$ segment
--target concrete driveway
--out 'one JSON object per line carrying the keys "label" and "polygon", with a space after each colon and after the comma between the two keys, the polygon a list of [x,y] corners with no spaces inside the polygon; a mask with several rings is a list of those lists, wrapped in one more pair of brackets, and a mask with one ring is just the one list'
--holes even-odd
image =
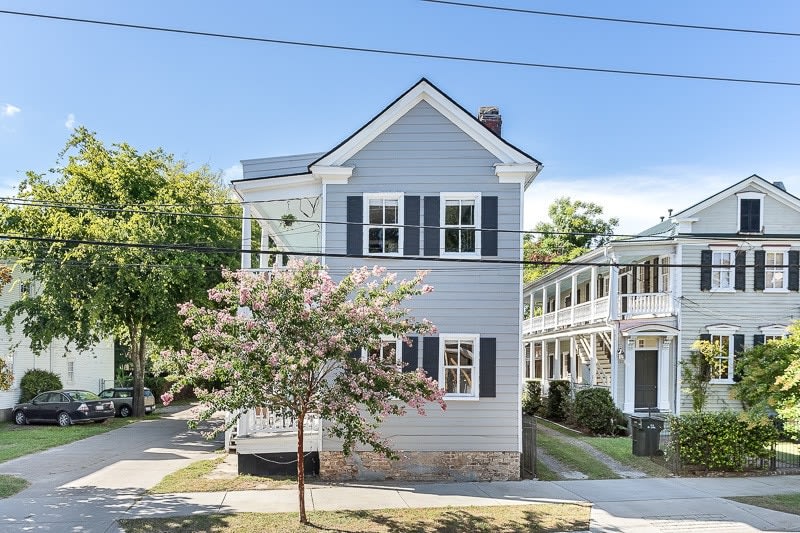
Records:
{"label": "concrete driveway", "polygon": [[214,451],[222,446],[222,436],[213,441],[206,440],[199,431],[189,431],[186,421],[193,416],[193,410],[189,409],[161,418],[147,419],[116,430],[0,464],[0,473],[16,475],[28,480],[31,484],[27,489],[10,498],[0,500],[0,531],[8,532],[27,531],[55,531],[104,532],[117,530],[114,521],[135,504],[147,488],[151,487],[166,475],[200,459],[212,458]]}

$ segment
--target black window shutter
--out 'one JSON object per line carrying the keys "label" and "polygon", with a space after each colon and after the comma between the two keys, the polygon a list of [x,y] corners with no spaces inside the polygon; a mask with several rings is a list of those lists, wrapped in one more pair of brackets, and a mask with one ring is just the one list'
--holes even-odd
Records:
{"label": "black window shutter", "polygon": [[418,366],[418,337],[414,336],[408,338],[410,345],[404,342],[402,344],[402,352],[403,372],[413,372],[417,370]]}
{"label": "black window shutter", "polygon": [[737,364],[736,357],[737,356],[744,351],[744,346],[745,338],[744,334],[733,334],[734,342],[734,368],[733,381],[737,382],[741,381],[742,375],[739,364]]}
{"label": "black window shutter", "polygon": [[740,210],[741,214],[740,221],[740,231],[743,232],[756,233],[761,231],[760,212],[761,200],[757,199],[740,199]]}
{"label": "black window shutter", "polygon": [[480,337],[479,370],[479,397],[496,397],[496,338],[490,337]]}
{"label": "black window shutter", "polygon": [[429,256],[436,256],[440,255],[440,232],[439,228],[440,222],[440,198],[437,196],[426,196],[424,199],[424,255]]}
{"label": "black window shutter", "polygon": [[347,228],[347,245],[346,247],[348,255],[359,255],[363,254],[363,229],[362,225],[363,217],[363,196],[347,196],[347,210],[346,214],[348,223]]}
{"label": "black window shutter", "polygon": [[700,290],[711,290],[712,258],[712,250],[701,250]]}
{"label": "black window shutter", "polygon": [[420,247],[420,196],[404,196],[404,223],[405,227],[403,230],[403,251],[404,255],[419,255]]}
{"label": "black window shutter", "polygon": [[428,376],[435,380],[439,379],[439,337],[423,337],[423,369],[427,372]]}
{"label": "black window shutter", "polygon": [[763,345],[765,342],[765,335],[761,334],[755,334],[753,337],[753,345],[756,346]]}
{"label": "black window shutter", "polygon": [[796,291],[800,290],[800,251],[796,250],[790,250],[788,253],[788,289],[791,290]]}
{"label": "black window shutter", "polygon": [[352,358],[357,360],[361,358],[362,354],[362,350],[361,348],[357,348],[357,349],[352,350],[349,355]]}
{"label": "black window shutter", "polygon": [[745,281],[746,269],[745,265],[746,257],[746,253],[744,250],[735,251],[735,281],[734,286],[735,290],[745,291]]}
{"label": "black window shutter", "polygon": [[700,336],[700,340],[710,342],[711,340],[711,335],[709,334],[701,334]]}
{"label": "black window shutter", "polygon": [[484,256],[498,256],[498,235],[497,231],[490,231],[498,229],[498,196],[485,196],[481,198],[481,254]]}
{"label": "black window shutter", "polygon": [[754,253],[754,290],[765,290],[765,250],[756,250]]}

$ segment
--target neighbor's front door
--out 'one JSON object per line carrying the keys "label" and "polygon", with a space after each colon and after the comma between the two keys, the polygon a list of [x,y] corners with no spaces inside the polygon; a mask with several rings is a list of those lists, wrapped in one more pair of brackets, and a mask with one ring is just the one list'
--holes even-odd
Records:
{"label": "neighbor's front door", "polygon": [[637,350],[635,353],[635,392],[634,409],[640,409],[657,408],[658,369],[658,350]]}

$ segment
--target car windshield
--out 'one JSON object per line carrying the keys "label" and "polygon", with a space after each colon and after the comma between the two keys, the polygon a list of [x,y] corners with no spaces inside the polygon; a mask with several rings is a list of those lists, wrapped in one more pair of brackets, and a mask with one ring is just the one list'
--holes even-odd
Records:
{"label": "car windshield", "polygon": [[94,400],[98,400],[101,398],[97,394],[87,391],[71,391],[67,393],[75,400],[80,401]]}

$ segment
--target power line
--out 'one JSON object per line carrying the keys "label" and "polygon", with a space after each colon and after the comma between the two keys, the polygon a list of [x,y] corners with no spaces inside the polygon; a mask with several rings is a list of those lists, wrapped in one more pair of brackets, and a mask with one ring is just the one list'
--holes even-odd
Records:
{"label": "power line", "polygon": [[738,33],[793,37],[800,37],[800,33],[740,28],[672,23],[645,20],[583,15],[516,8],[447,0],[421,0],[424,2],[454,6],[508,12],[557,17],[596,21],[642,25],[675,28]]}
{"label": "power line", "polygon": [[800,87],[800,82],[716,76],[698,75],[591,67],[506,60],[394,50],[378,48],[359,47],[269,38],[213,32],[208,32],[175,28],[106,21],[101,20],[50,15],[38,13],[4,10],[0,10],[0,14],[20,16],[87,24],[179,34],[254,42],[353,52],[454,61],[482,64],[488,64],[557,70],[587,72],[648,77],[768,85]]}
{"label": "power line", "polygon": [[[482,257],[478,258],[444,256],[391,256],[368,254],[354,254],[331,252],[287,251],[266,251],[229,247],[218,247],[202,245],[154,243],[145,243],[48,237],[40,237],[24,235],[0,234],[0,240],[16,240],[39,243],[104,246],[122,248],[145,249],[175,252],[187,252],[233,254],[249,253],[253,255],[262,255],[310,257],[324,257],[389,261],[441,262],[450,263],[498,265],[579,266],[598,266],[655,268],[659,267],[674,268],[699,268],[704,267],[729,268],[718,265],[709,265],[686,263],[672,263],[657,265],[644,265],[640,263],[630,263],[614,262],[600,263],[585,261],[570,261],[520,260]],[[736,268],[754,268],[761,265],[747,264],[745,265],[736,265]]]}

